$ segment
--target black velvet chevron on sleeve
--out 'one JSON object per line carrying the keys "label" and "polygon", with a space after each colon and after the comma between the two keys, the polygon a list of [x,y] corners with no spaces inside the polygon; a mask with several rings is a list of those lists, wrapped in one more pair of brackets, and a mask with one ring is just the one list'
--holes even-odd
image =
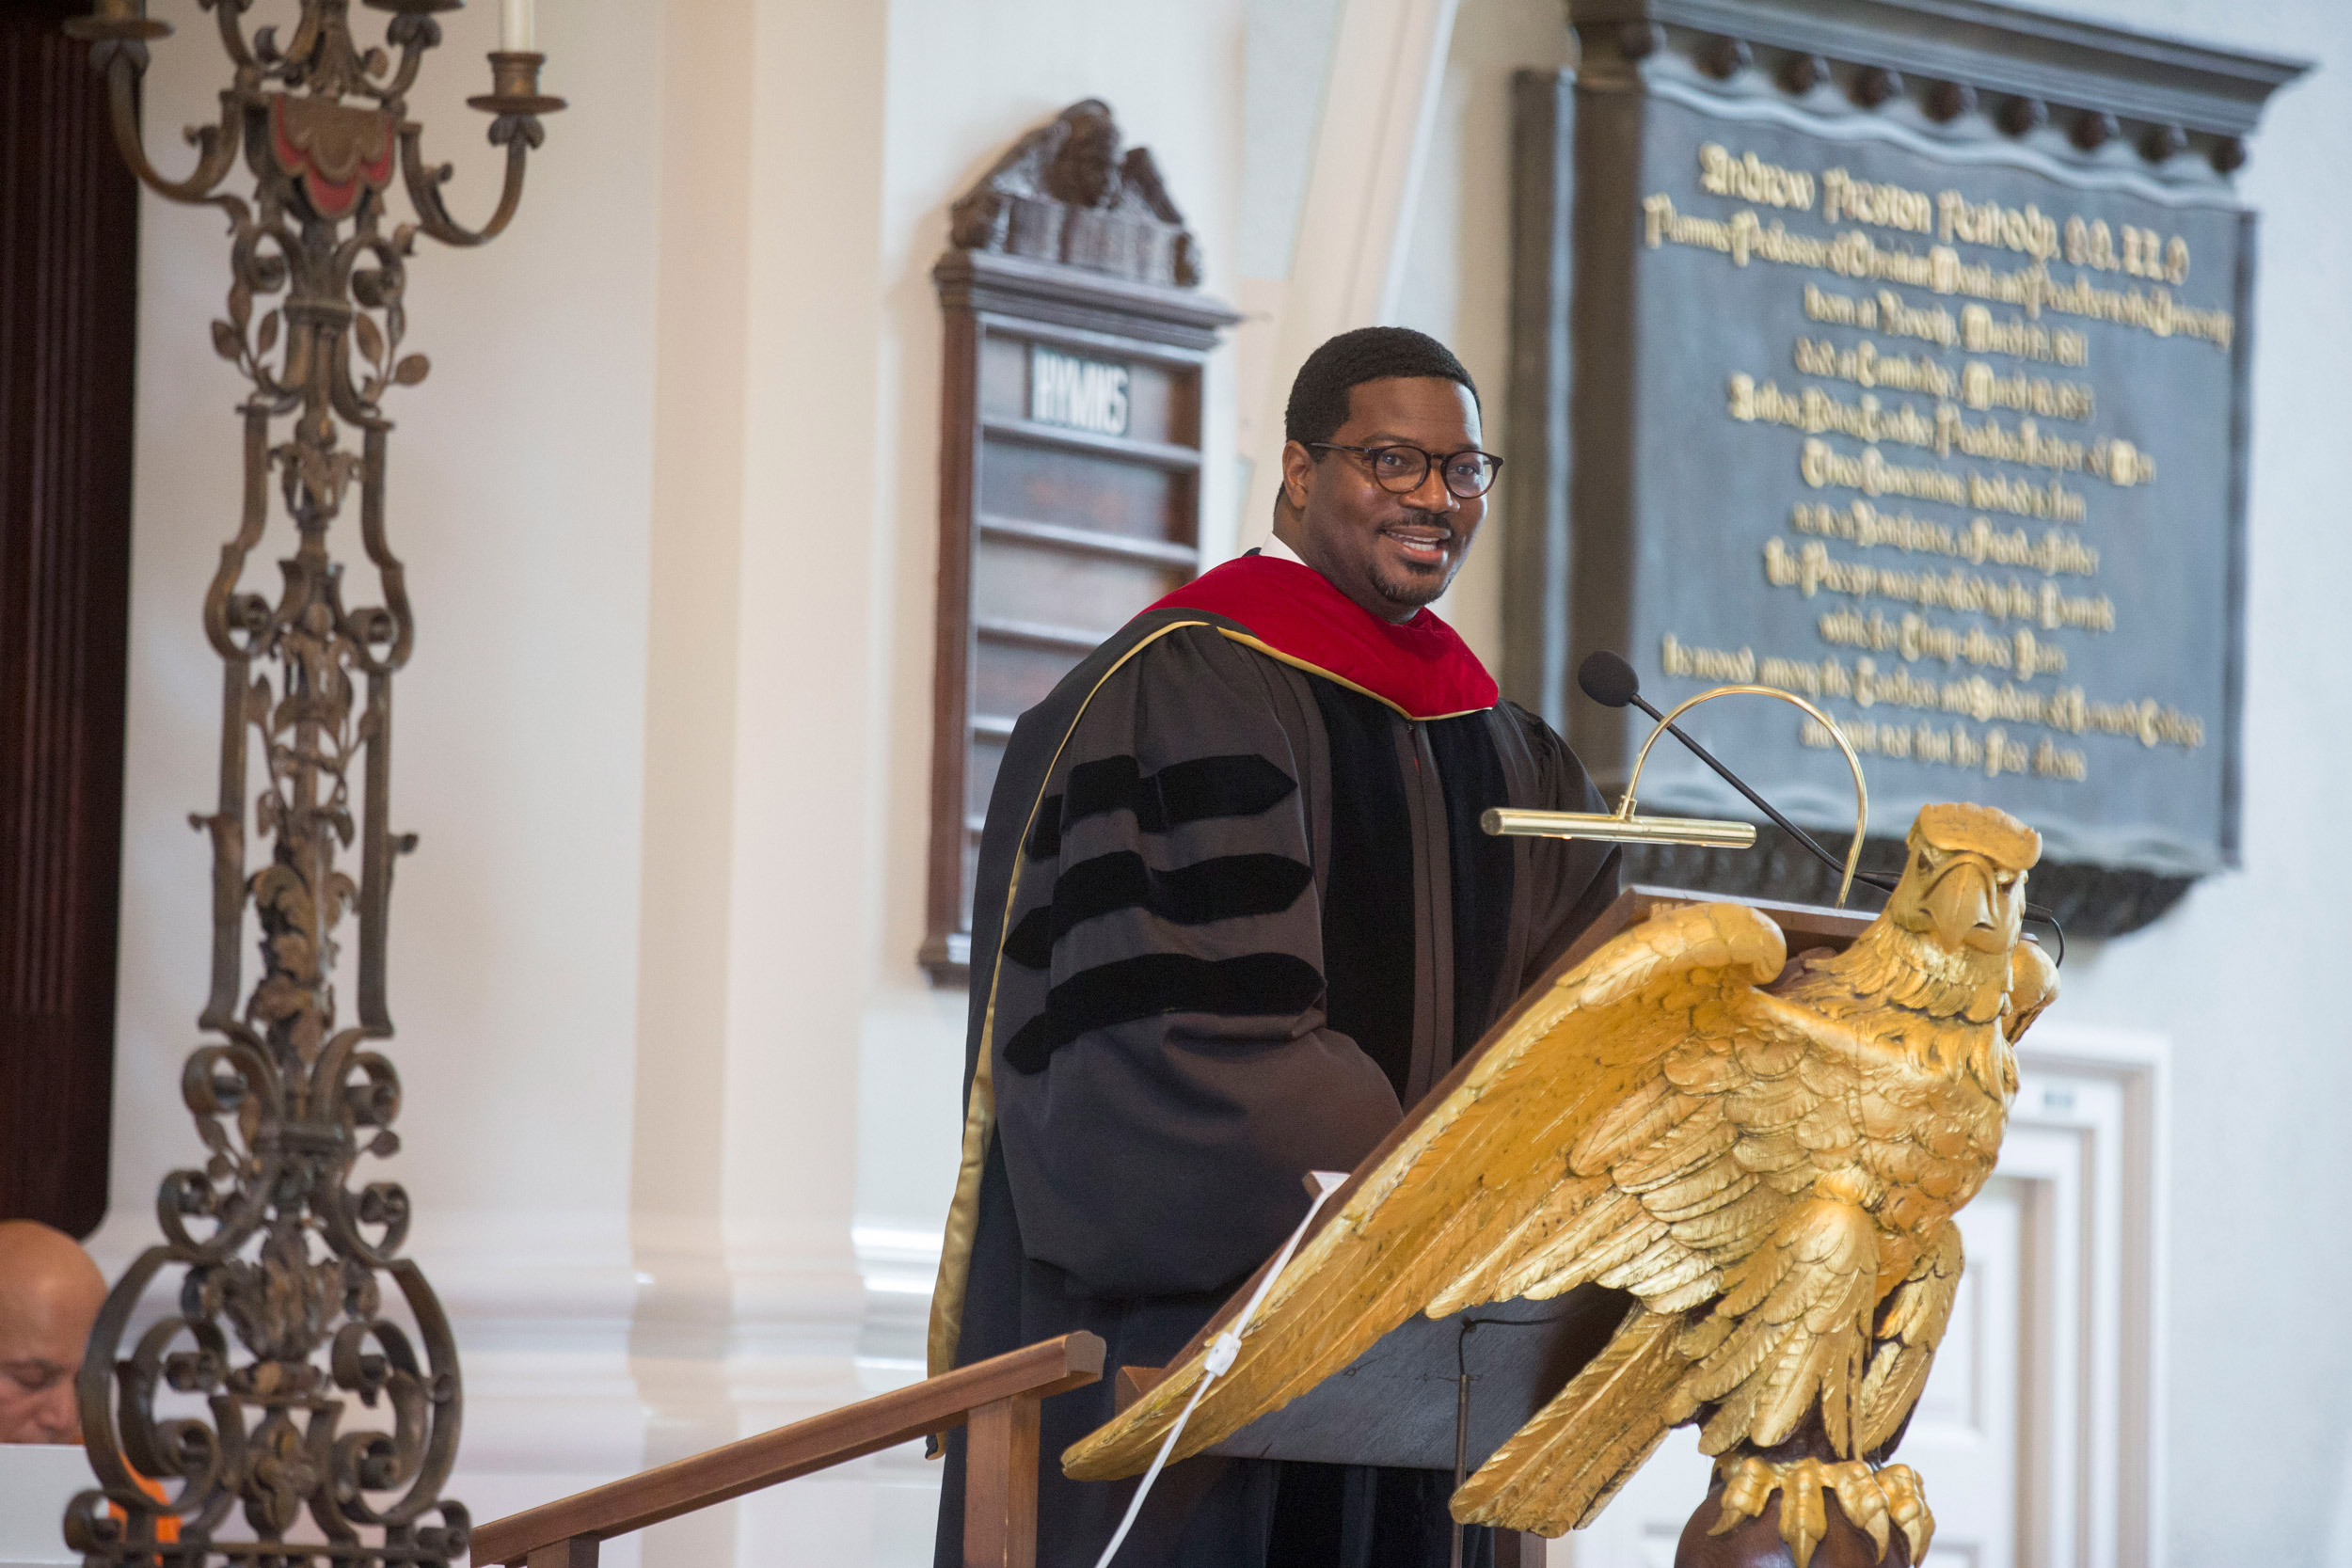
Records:
{"label": "black velvet chevron on sleeve", "polygon": [[[1169,927],[1194,927],[1287,911],[1312,881],[1312,868],[1293,855],[1258,851],[1216,853],[1163,870],[1136,848],[1119,848],[1073,860],[1065,857],[1065,835],[1082,824],[1123,812],[1133,817],[1133,844],[1159,843],[1180,828],[1262,816],[1296,793],[1296,782],[1262,753],[1233,753],[1186,759],[1146,773],[1132,754],[1089,759],[1071,768],[1062,792],[1042,801],[1025,849],[1040,873],[1048,860],[1061,861],[1050,899],[1023,914],[1004,942],[1004,958],[1029,970],[1047,970],[1062,940],[1089,921],[1135,910]],[[1175,1012],[1242,1017],[1295,1015],[1319,1000],[1324,979],[1313,964],[1287,952],[1255,952],[1218,957],[1162,950],[1130,954],[1079,967],[1053,983],[1043,1008],[1006,1039],[1005,1061],[1019,1072],[1041,1071],[1053,1053],[1097,1029]]]}
{"label": "black velvet chevron on sleeve", "polygon": [[1061,872],[1050,905],[1035,909],[1023,918],[1004,944],[1005,957],[1034,970],[1047,967],[1054,943],[1083,921],[1124,909],[1140,908],[1173,925],[1195,926],[1240,916],[1278,912],[1289,907],[1312,879],[1311,867],[1286,856],[1263,853],[1219,856],[1168,871],[1154,870],[1135,851],[1117,851],[1082,861]]}
{"label": "black velvet chevron on sleeve", "polygon": [[1121,810],[1134,812],[1140,832],[1162,833],[1189,823],[1221,817],[1253,816],[1272,808],[1295,791],[1296,784],[1267,758],[1251,753],[1209,756],[1175,763],[1147,776],[1133,755],[1117,755],[1082,763],[1071,768],[1063,794],[1048,797],[1041,805],[1026,850],[1031,860],[1057,856],[1064,832],[1083,820]]}
{"label": "black velvet chevron on sleeve", "polygon": [[1087,969],[1054,988],[1049,1006],[1006,1041],[1006,1063],[1026,1073],[1043,1069],[1053,1052],[1097,1029],[1175,1011],[1236,1017],[1294,1015],[1313,1005],[1323,989],[1323,978],[1313,966],[1291,954],[1262,952],[1222,959],[1206,959],[1180,953],[1149,953]]}

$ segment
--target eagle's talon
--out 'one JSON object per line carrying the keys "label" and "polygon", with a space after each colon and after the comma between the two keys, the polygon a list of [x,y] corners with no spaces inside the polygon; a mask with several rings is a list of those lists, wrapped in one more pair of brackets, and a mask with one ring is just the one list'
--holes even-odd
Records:
{"label": "eagle's talon", "polygon": [[1776,1465],[1749,1454],[1724,1465],[1721,1513],[1708,1534],[1724,1535],[1746,1519],[1760,1516],[1773,1491],[1783,1494],[1778,1528],[1799,1568],[1807,1568],[1813,1552],[1828,1533],[1825,1493],[1836,1496],[1847,1519],[1868,1535],[1884,1560],[1896,1527],[1903,1531],[1915,1568],[1923,1559],[1934,1529],[1916,1473],[1904,1465],[1875,1470],[1860,1460],[1827,1463],[1809,1457]]}
{"label": "eagle's talon", "polygon": [[1752,1456],[1745,1456],[1724,1467],[1724,1481],[1720,1517],[1708,1533],[1720,1536],[1733,1529],[1743,1518],[1758,1516],[1778,1481],[1769,1465]]}
{"label": "eagle's talon", "polygon": [[1934,1518],[1926,1504],[1919,1476],[1910,1466],[1899,1464],[1883,1466],[1877,1474],[1878,1483],[1884,1495],[1887,1510],[1894,1524],[1901,1528],[1911,1547],[1912,1562],[1917,1565],[1924,1559],[1934,1532]]}

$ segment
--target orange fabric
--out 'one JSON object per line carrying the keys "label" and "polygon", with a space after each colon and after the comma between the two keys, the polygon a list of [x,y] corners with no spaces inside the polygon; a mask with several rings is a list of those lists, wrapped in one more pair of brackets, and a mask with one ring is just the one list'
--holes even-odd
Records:
{"label": "orange fabric", "polygon": [[[166,1515],[155,1520],[156,1541],[160,1544],[177,1544],[180,1533],[178,1517]],[[134,1471],[134,1476],[142,1491],[157,1502],[169,1502],[168,1495],[161,1482]],[[127,1517],[119,1507],[110,1503],[109,1512],[117,1520],[128,1524]]]}

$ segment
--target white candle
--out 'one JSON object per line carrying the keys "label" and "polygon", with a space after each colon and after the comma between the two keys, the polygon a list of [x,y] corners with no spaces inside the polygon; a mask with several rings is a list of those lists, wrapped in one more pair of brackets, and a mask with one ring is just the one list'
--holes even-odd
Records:
{"label": "white candle", "polygon": [[534,48],[533,0],[501,0],[501,49],[507,53],[532,52]]}

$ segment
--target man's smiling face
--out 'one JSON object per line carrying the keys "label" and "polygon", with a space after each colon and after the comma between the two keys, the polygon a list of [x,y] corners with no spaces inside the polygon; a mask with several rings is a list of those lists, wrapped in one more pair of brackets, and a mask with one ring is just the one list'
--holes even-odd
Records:
{"label": "man's smiling face", "polygon": [[[1284,493],[1291,514],[1278,523],[1277,533],[1308,562],[1368,611],[1391,622],[1404,621],[1442,594],[1458,570],[1486,507],[1484,496],[1467,500],[1449,491],[1435,466],[1410,493],[1393,494],[1376,483],[1368,461],[1356,452],[1314,450],[1293,441],[1283,449]],[[1331,444],[1355,447],[1412,446],[1439,458],[1482,445],[1477,404],[1469,388],[1440,377],[1395,377],[1359,383],[1349,391],[1349,418],[1330,438]]]}

